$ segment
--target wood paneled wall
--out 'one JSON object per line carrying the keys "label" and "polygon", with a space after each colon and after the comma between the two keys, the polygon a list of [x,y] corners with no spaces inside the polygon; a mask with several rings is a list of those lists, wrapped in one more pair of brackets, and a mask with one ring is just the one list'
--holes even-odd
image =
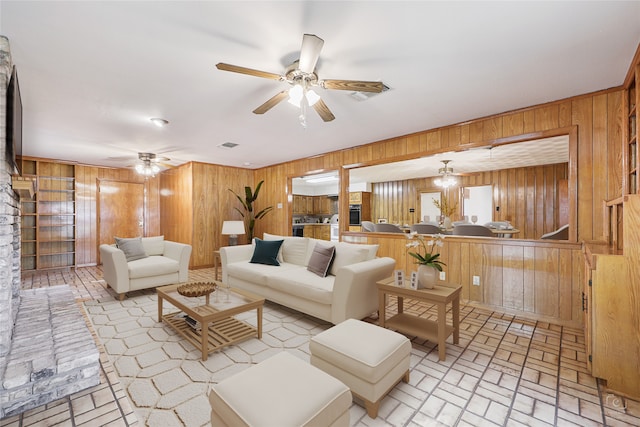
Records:
{"label": "wood paneled wall", "polygon": [[[531,318],[579,327],[583,324],[581,300],[583,258],[580,244],[557,242],[531,241],[516,239],[477,238],[457,236],[447,236],[440,250],[448,282],[462,284],[462,297],[465,301],[513,313],[523,314]],[[396,259],[396,268],[406,272],[416,271],[416,266],[407,252],[405,236],[388,233],[353,233],[345,239],[357,243],[379,244],[377,256],[388,256]],[[473,276],[480,276],[480,286],[471,285]]]}
{"label": "wood paneled wall", "polygon": [[[368,165],[401,160],[457,149],[462,149],[511,140],[533,139],[567,127],[575,127],[577,131],[576,181],[568,184],[577,205],[577,239],[596,240],[603,235],[601,201],[621,196],[622,180],[622,90],[614,89],[600,92],[404,136],[259,169],[254,171],[206,164],[194,164],[161,174],[168,189],[178,190],[162,202],[166,189],[159,185],[161,178],[149,179],[147,183],[148,217],[148,235],[164,233],[168,239],[199,241],[194,260],[200,265],[209,265],[210,250],[226,244],[227,237],[218,235],[223,219],[241,219],[233,209],[238,203],[226,189],[233,188],[240,193],[245,185],[265,180],[261,195],[256,204],[257,210],[272,205],[275,210],[256,224],[256,236],[266,232],[286,235],[291,233],[291,202],[288,198],[290,178],[324,170],[341,170],[342,189],[345,193],[349,165]],[[142,179],[131,170],[84,166],[76,166],[78,195],[77,216],[78,237],[77,257],[79,265],[92,264],[97,259],[96,230],[96,179],[100,178],[137,182]],[[186,191],[180,181],[187,179],[182,175],[191,176],[192,184]],[[346,197],[341,197],[340,210],[343,214],[348,208]],[[193,227],[189,236],[185,236],[185,228]],[[342,221],[340,227],[347,227],[346,221]],[[492,176],[492,181],[504,178]],[[182,216],[186,208],[189,217]],[[191,218],[190,226],[184,218]],[[176,201],[177,207],[168,201]],[[196,175],[198,182],[192,181]],[[218,226],[213,225],[217,218]]]}
{"label": "wood paneled wall", "polygon": [[[537,239],[543,234],[561,227],[557,214],[560,209],[559,198],[559,186],[562,181],[568,179],[568,163],[561,164],[483,172],[476,175],[459,177],[459,186],[448,188],[447,196],[457,201],[458,210],[453,219],[460,219],[463,203],[460,188],[468,186],[493,185],[493,207],[500,206],[500,211],[494,211],[494,220],[498,221],[507,220],[519,230],[518,238]],[[377,218],[387,218],[391,223],[411,224],[420,221],[420,192],[442,190],[433,186],[432,177],[426,178],[372,184],[372,217],[375,223]],[[415,209],[415,213],[410,213],[411,208]]]}
{"label": "wood paneled wall", "polygon": [[[291,217],[288,196],[288,178],[318,171],[340,169],[343,179],[347,176],[346,169],[354,165],[369,165],[408,159],[453,150],[514,141],[525,140],[569,132],[568,129],[575,129],[577,137],[576,157],[573,163],[578,180],[569,183],[569,195],[576,207],[577,240],[595,240],[603,237],[602,200],[618,197],[622,192],[622,131],[623,127],[622,106],[623,90],[612,89],[462,123],[368,144],[344,150],[255,170],[254,181],[265,180],[265,186],[269,189],[259,201],[260,206],[283,204],[284,209],[278,209],[256,225],[257,234],[267,231],[279,234],[290,234]],[[348,202],[343,196],[340,201],[340,210],[343,214],[348,208]],[[346,230],[346,221],[341,221],[341,229]]]}
{"label": "wood paneled wall", "polygon": [[[242,220],[242,216],[233,208],[243,209],[229,189],[233,189],[237,194],[244,195],[244,186],[249,185],[254,189],[253,174],[250,170],[202,163],[192,162],[164,172],[160,175],[160,197],[161,213],[160,228],[166,239],[191,244],[192,248],[190,268],[199,268],[214,265],[214,251],[228,244],[228,236],[221,235],[223,220]],[[246,243],[246,236],[239,236],[239,244]]]}
{"label": "wood paneled wall", "polygon": [[158,177],[145,179],[130,169],[120,168],[109,168],[92,166],[76,165],[75,170],[76,198],[76,262],[78,266],[89,265],[95,265],[98,257],[98,235],[97,186],[98,180],[108,180],[143,183],[145,184],[145,234],[149,236],[158,235],[160,231],[159,223],[160,211],[158,185]]}

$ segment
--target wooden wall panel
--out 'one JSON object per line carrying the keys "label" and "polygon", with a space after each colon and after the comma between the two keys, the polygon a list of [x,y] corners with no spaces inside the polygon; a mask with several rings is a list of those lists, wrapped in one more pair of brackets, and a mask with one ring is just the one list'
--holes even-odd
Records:
{"label": "wooden wall panel", "polygon": [[193,166],[191,162],[163,172],[160,176],[160,197],[161,219],[160,229],[166,240],[189,244],[192,244],[193,228],[193,185],[192,176]]}
{"label": "wooden wall panel", "polygon": [[[462,299],[466,302],[514,313],[533,319],[555,322],[579,328],[583,323],[580,292],[582,276],[578,273],[583,267],[581,244],[513,239],[501,239],[447,236],[440,252],[444,263],[448,282],[462,285]],[[377,256],[388,256],[396,259],[396,267],[408,273],[417,269],[407,256],[406,237],[389,233],[350,233],[344,240],[356,243],[379,244]],[[480,286],[472,285],[472,276],[480,276]]]}

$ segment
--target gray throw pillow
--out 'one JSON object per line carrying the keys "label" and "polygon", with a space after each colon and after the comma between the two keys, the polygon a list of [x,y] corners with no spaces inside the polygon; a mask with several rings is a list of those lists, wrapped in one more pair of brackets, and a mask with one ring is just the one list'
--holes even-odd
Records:
{"label": "gray throw pillow", "polygon": [[146,253],[142,244],[141,237],[131,238],[121,238],[115,237],[116,247],[124,252],[127,262],[145,258],[148,256]]}
{"label": "gray throw pillow", "polygon": [[325,246],[319,243],[316,243],[308,264],[307,269],[312,272],[321,277],[326,277],[330,266],[334,256],[335,250],[335,246]]}

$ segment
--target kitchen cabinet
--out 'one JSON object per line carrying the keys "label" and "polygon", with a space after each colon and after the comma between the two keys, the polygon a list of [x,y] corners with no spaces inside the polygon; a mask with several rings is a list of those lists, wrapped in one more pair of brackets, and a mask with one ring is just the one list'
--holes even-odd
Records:
{"label": "kitchen cabinet", "polygon": [[331,240],[331,226],[328,224],[305,224],[303,234],[304,238],[305,237],[313,238],[323,240]]}
{"label": "kitchen cabinet", "polygon": [[338,205],[337,198],[332,198],[325,195],[321,196],[315,196],[293,195],[293,215],[331,215],[338,212]]}

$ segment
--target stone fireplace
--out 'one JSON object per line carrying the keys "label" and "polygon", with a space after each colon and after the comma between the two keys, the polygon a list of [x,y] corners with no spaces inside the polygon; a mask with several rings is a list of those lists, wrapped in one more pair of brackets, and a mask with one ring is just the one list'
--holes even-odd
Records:
{"label": "stone fireplace", "polygon": [[6,93],[12,70],[12,62],[8,39],[0,35],[0,419],[26,411],[100,383],[100,370],[99,353],[69,286],[65,285],[21,291],[20,200],[12,187],[11,164],[6,148]]}

